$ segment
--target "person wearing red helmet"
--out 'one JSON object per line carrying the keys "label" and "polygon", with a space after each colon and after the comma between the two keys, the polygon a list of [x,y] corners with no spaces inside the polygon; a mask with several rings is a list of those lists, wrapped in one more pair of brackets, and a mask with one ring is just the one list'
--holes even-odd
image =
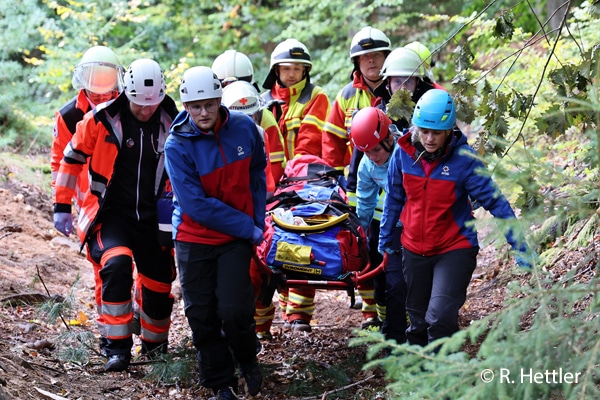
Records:
{"label": "person wearing red helmet", "polygon": [[[354,147],[366,156],[361,159],[357,170],[356,211],[361,224],[369,236],[370,251],[370,258],[374,258],[371,253],[377,252],[377,243],[379,232],[379,224],[372,223],[380,219],[382,207],[387,191],[387,173],[390,159],[396,148],[397,131],[391,120],[381,109],[373,107],[366,107],[357,112],[354,116],[350,133],[350,138]],[[395,247],[389,256],[385,274],[386,316],[382,323],[381,331],[387,339],[394,339],[398,343],[404,343],[406,339],[405,332],[407,327],[405,303],[406,289],[402,269],[402,260],[400,256],[400,240],[401,226],[394,226],[394,234],[397,239],[394,243]]]}

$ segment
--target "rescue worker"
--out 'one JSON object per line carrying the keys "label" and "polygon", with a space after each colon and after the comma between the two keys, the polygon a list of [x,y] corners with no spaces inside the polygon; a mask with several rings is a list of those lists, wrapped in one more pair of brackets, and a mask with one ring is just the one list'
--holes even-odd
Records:
{"label": "rescue worker", "polygon": [[[388,187],[387,171],[392,154],[397,148],[396,141],[400,135],[391,120],[381,109],[373,107],[367,107],[358,111],[353,119],[350,134],[351,141],[355,149],[364,153],[366,157],[361,158],[357,172],[357,187],[356,191],[357,205],[356,210],[359,220],[365,231],[373,227],[375,221],[377,227],[375,240],[371,240],[371,251],[378,251],[377,246],[379,231],[379,226],[377,214],[383,210],[383,204]],[[405,303],[406,293],[406,285],[403,277],[400,239],[401,227],[398,223],[393,229],[395,239],[387,260],[385,272],[385,295],[386,315],[381,328],[387,340],[392,339],[399,343],[404,343],[406,339],[407,320]],[[374,256],[370,255],[372,261]]]}
{"label": "rescue worker", "polygon": [[238,363],[249,394],[255,396],[261,389],[262,377],[256,354],[253,292],[249,269],[253,248],[264,240],[263,234],[266,202],[265,181],[266,153],[256,125],[248,116],[236,111],[231,111],[221,104],[222,90],[220,81],[209,67],[197,66],[184,71],[180,87],[180,97],[184,107],[171,126],[171,134],[165,146],[166,166],[174,191],[173,235],[186,316],[191,329],[200,370],[200,380],[202,385],[213,390],[217,400],[236,399],[237,381],[234,372],[234,359]]}
{"label": "rescue worker", "polygon": [[[468,286],[477,263],[477,256],[479,249],[477,234],[473,221],[471,198],[476,200],[496,218],[515,220],[515,213],[490,176],[480,172],[486,168],[467,141],[467,137],[456,127],[456,107],[451,95],[441,89],[431,89],[418,100],[413,113],[411,129],[398,140],[398,148],[393,154],[388,171],[388,189],[382,218],[379,245],[380,252],[392,253],[397,245],[394,230],[400,218],[403,229],[401,237],[403,269],[407,287],[406,307],[410,320],[407,336],[408,344],[424,346],[438,339],[450,336],[458,331],[458,313],[465,301]],[[505,233],[507,241],[515,251],[517,263],[523,268],[531,268],[537,257],[520,236],[510,230]]]}
{"label": "rescue worker", "polygon": [[[51,149],[51,182],[53,195],[56,179],[65,148],[75,133],[77,123],[82,120],[84,115],[96,106],[117,97],[123,86],[123,68],[120,64],[116,55],[111,49],[105,46],[93,46],[84,53],[80,61],[75,67],[72,79],[72,85],[74,89],[78,90],[78,94],[65,104],[56,112]],[[86,162],[77,180],[73,200],[77,212],[81,207],[84,195],[89,188],[88,167]],[[96,309],[100,310],[100,302],[101,295],[98,291],[95,295],[96,302]],[[100,348],[107,339],[100,335]],[[98,312],[98,318],[102,319],[102,314]],[[101,287],[97,285],[96,290],[100,291]]]}
{"label": "rescue worker", "polygon": [[[101,350],[106,356],[105,371],[123,371],[128,368],[131,356],[134,308],[132,301],[133,272],[132,261],[136,263],[137,275],[134,302],[140,314],[142,353],[150,355],[156,351],[166,351],[173,300],[171,284],[175,277],[174,260],[169,242],[161,242],[159,224],[162,214],[157,205],[167,186],[167,177],[164,167],[164,147],[170,125],[177,112],[175,102],[165,94],[166,86],[161,68],[154,60],[139,59],[131,63],[124,76],[124,90],[115,100],[101,104],[85,115],[65,150],[56,181],[54,201],[54,226],[68,237],[72,229],[71,199],[75,191],[77,179],[89,158],[90,188],[85,193],[77,224],[77,232],[82,246],[87,245],[87,258],[94,266],[99,308],[98,324],[101,335],[106,339]],[[167,207],[166,214],[170,216],[171,208]]]}
{"label": "rescue worker", "polygon": [[[353,64],[352,80],[338,92],[324,128],[322,138],[323,159],[332,166],[339,169],[343,169],[349,167],[347,176],[346,193],[348,197],[348,203],[352,206],[356,206],[356,173],[362,152],[352,158],[353,150],[348,134],[351,126],[352,117],[355,112],[363,108],[376,105],[380,101],[379,96],[385,101],[390,97],[383,84],[380,72],[384,62],[391,49],[391,43],[388,37],[380,30],[367,25],[354,35],[350,47],[350,59]],[[385,318],[384,284],[382,275],[377,277],[372,281],[364,282],[357,288],[362,301],[362,310],[363,320],[360,328],[379,327]],[[379,256],[375,254],[370,262],[377,265],[381,260]],[[378,292],[382,295],[376,295],[376,286]],[[375,232],[371,237],[378,237]]]}
{"label": "rescue worker", "polygon": [[[60,166],[60,162],[63,158],[63,151],[75,133],[76,126],[86,113],[96,106],[117,97],[122,87],[122,78],[123,70],[115,53],[109,48],[105,46],[95,46],[88,49],[83,55],[80,61],[75,67],[72,80],[73,89],[78,90],[78,94],[66,103],[55,113],[55,117],[51,150],[51,165],[52,187],[54,189],[57,174]],[[77,209],[81,207],[83,196],[89,186],[87,164],[77,182],[75,195],[73,200]]]}
{"label": "rescue worker", "polygon": [[236,50],[230,49],[216,57],[212,64],[211,68],[221,82],[223,89],[229,84],[238,80],[245,81],[253,85],[258,92],[260,90],[255,80],[254,73],[254,69],[250,58],[245,54]]}
{"label": "rescue worker", "polygon": [[[276,120],[272,113],[265,105],[259,96],[260,101],[258,110],[252,114],[255,121],[265,132],[266,144],[268,144],[268,160],[269,164],[268,168],[275,184],[280,181],[285,168],[286,160],[284,149],[284,140]],[[235,50],[227,50],[216,58],[213,63],[211,68],[215,73],[221,82],[223,88],[236,81],[242,81],[250,83],[258,94],[260,91],[254,77],[254,69],[250,59],[244,54]],[[236,85],[240,90],[247,91],[242,85]]]}
{"label": "rescue worker", "polygon": [[[321,133],[330,108],[330,103],[328,97],[322,88],[310,82],[310,72],[312,68],[311,56],[306,46],[298,40],[291,38],[277,44],[270,57],[270,70],[262,86],[268,90],[261,95],[278,122],[284,141],[285,158],[289,160],[303,154],[321,156]],[[310,321],[314,312],[314,304],[315,288],[294,288],[279,291],[279,303],[286,329],[290,329],[295,332],[311,332]],[[269,316],[271,304],[257,304],[257,315]],[[259,336],[263,333],[268,338],[272,320],[267,317]]]}

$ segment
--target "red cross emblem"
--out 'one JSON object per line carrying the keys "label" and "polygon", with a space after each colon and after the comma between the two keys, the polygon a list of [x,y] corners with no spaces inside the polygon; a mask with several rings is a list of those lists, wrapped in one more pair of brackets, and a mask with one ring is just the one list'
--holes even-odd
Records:
{"label": "red cross emblem", "polygon": [[243,105],[241,106],[245,106],[248,101],[248,99],[247,98],[243,98],[238,101]]}

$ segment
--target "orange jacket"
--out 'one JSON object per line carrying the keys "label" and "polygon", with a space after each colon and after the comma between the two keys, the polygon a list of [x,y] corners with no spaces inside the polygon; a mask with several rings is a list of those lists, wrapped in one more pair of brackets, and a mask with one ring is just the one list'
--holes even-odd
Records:
{"label": "orange jacket", "polygon": [[[124,92],[117,99],[100,105],[91,112],[87,113],[77,127],[76,133],[66,147],[55,182],[54,201],[54,212],[71,212],[71,199],[75,193],[77,181],[89,158],[89,166],[90,188],[85,192],[77,224],[77,231],[81,244],[85,244],[106,196],[114,171],[114,165],[121,146],[122,130],[120,114],[123,107],[129,107],[129,102]],[[164,185],[166,176],[164,172],[164,144],[169,133],[169,128],[173,118],[178,114],[174,101],[166,95],[159,108],[161,125],[157,150],[160,155],[155,182],[155,192],[158,197]]]}
{"label": "orange jacket", "polygon": [[[285,155],[288,160],[299,154],[321,155],[321,133],[331,106],[328,97],[321,87],[308,83],[306,78],[300,82],[290,87],[282,87],[276,82],[270,91],[263,93],[262,97],[270,107],[270,110],[278,121],[279,127],[285,142]],[[281,116],[279,116],[273,103],[277,100],[283,101],[281,108]]]}
{"label": "orange jacket", "polygon": [[353,112],[360,109],[374,105],[377,97],[371,90],[364,81],[362,75],[357,70],[353,74],[353,81],[349,83],[339,91],[329,114],[322,133],[322,158],[330,165],[336,168],[343,168],[350,163],[352,148],[349,141],[348,133],[350,128]]}
{"label": "orange jacket", "polygon": [[259,120],[259,125],[264,129],[268,144],[267,152],[270,170],[274,183],[277,184],[282,177],[285,166],[287,160],[285,155],[284,146],[284,140],[276,120],[271,111],[267,109],[261,109]]}
{"label": "orange jacket", "polygon": [[[78,94],[60,108],[55,114],[55,122],[53,132],[53,139],[51,149],[51,167],[52,191],[54,191],[56,179],[65,148],[75,133],[76,125],[83,117],[92,108],[84,91],[82,88]],[[86,162],[77,181],[75,194],[73,199],[78,210],[80,208],[83,200],[83,195],[89,187],[87,163]]]}

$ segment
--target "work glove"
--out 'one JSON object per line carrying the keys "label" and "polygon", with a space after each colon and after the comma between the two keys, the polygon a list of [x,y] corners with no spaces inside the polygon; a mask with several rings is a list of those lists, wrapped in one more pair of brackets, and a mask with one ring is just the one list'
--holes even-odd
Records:
{"label": "work glove", "polygon": [[527,253],[522,252],[516,255],[515,257],[516,261],[519,266],[520,267],[524,269],[532,269],[534,265],[538,264],[538,257],[537,253],[535,251]]}
{"label": "work glove", "polygon": [[263,231],[259,228],[255,226],[254,225],[254,230],[253,232],[251,241],[253,245],[257,246],[261,244],[263,241],[264,240]]}
{"label": "work glove", "polygon": [[66,236],[69,236],[72,231],[73,223],[73,217],[71,213],[61,212],[55,212],[53,218],[55,228]]}

